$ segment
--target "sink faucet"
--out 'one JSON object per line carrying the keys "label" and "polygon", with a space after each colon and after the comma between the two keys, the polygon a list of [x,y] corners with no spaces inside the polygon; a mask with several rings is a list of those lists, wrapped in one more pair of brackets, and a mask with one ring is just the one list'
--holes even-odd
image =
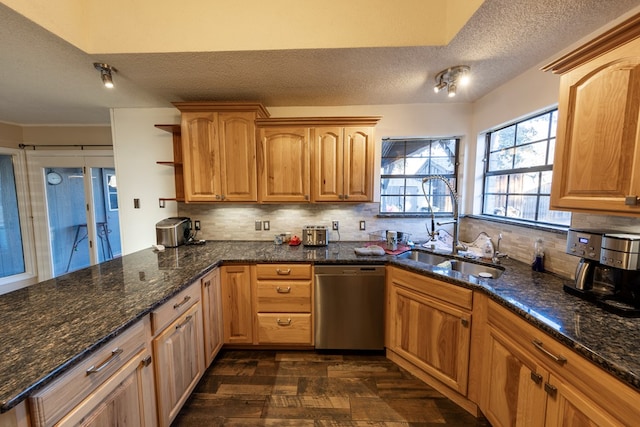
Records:
{"label": "sink faucet", "polygon": [[[451,185],[448,179],[440,175],[434,175],[423,178],[422,182],[422,187],[424,195],[430,210],[431,218],[431,229],[428,233],[433,241],[437,233],[435,229],[436,224],[439,226],[447,224],[453,224],[453,231],[452,254],[454,255],[458,254],[458,248],[465,248],[458,242],[459,228],[458,195]],[[429,199],[429,197],[424,185],[430,180],[438,180],[444,182],[449,191],[453,206],[453,219],[436,223],[433,209]]]}

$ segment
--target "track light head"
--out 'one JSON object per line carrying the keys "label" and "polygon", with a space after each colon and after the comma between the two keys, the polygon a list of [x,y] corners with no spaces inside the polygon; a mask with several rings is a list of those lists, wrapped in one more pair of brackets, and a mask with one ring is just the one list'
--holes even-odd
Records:
{"label": "track light head", "polygon": [[110,88],[114,87],[112,76],[112,72],[117,72],[116,68],[104,63],[93,63],[94,67],[101,73],[101,79],[105,87]]}

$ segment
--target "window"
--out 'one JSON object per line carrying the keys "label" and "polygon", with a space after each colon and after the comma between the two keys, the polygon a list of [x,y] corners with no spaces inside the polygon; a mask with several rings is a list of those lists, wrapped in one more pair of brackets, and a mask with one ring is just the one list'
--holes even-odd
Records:
{"label": "window", "polygon": [[[382,144],[381,169],[381,195],[380,214],[396,215],[403,214],[420,216],[429,213],[429,207],[423,191],[423,178],[435,175],[440,175],[450,180],[453,189],[457,186],[456,180],[458,161],[459,139],[455,138],[447,139],[383,139]],[[453,209],[450,193],[445,183],[437,180],[432,180],[424,183],[424,191],[428,193],[434,213],[451,214]]]}
{"label": "window", "polygon": [[22,236],[16,184],[16,177],[14,172],[13,157],[14,156],[0,153],[0,278],[17,275],[25,272],[25,262],[22,241]]}
{"label": "window", "polygon": [[557,108],[488,133],[486,137],[486,148],[483,205],[482,214],[544,224],[559,225],[569,225],[571,217],[569,212],[553,211],[549,209],[557,120]]}

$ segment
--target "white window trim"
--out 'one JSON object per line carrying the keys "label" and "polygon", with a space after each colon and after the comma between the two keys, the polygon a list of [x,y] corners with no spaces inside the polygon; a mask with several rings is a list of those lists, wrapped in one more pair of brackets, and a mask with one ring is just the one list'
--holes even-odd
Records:
{"label": "white window trim", "polygon": [[26,161],[24,150],[14,149],[4,147],[0,147],[0,154],[9,155],[13,156],[14,171],[22,240],[24,259],[25,272],[7,277],[0,278],[0,294],[4,294],[36,283],[37,279],[35,258],[34,235],[31,210]]}

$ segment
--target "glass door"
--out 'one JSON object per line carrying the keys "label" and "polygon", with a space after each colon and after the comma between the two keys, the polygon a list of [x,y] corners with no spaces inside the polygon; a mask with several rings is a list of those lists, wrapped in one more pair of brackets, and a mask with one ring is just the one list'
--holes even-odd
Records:
{"label": "glass door", "polygon": [[32,183],[33,200],[42,202],[42,209],[34,208],[34,219],[36,227],[40,280],[54,277],[120,256],[121,252],[116,175],[112,157],[108,156],[91,155],[85,152],[77,156],[46,156],[34,153],[29,156],[30,179]]}

